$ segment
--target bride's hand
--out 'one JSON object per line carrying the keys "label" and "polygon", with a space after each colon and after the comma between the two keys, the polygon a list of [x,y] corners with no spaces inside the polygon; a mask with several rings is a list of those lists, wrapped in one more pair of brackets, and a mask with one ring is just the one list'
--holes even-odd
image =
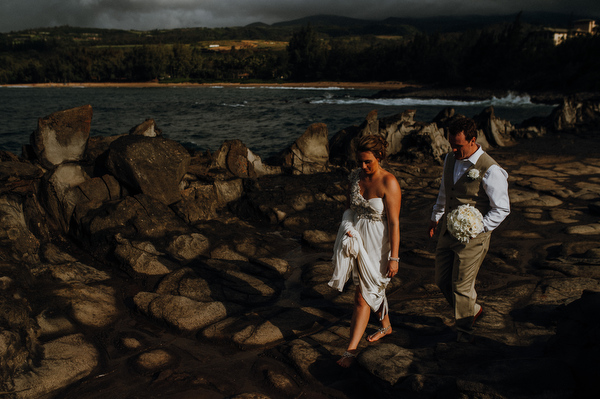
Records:
{"label": "bride's hand", "polygon": [[391,260],[388,263],[387,277],[391,278],[398,273],[399,268],[398,263],[397,261]]}

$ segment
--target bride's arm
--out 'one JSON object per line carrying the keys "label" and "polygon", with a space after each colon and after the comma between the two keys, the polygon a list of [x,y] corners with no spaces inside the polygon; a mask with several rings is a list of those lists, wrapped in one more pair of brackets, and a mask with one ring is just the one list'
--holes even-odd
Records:
{"label": "bride's arm", "polygon": [[[386,211],[390,249],[390,258],[399,258],[400,231],[399,226],[399,217],[401,205],[401,189],[397,180],[392,174],[388,174],[384,179],[384,187],[385,193],[383,199]],[[387,277],[393,277],[398,271],[398,261],[394,260],[388,260],[388,266]]]}

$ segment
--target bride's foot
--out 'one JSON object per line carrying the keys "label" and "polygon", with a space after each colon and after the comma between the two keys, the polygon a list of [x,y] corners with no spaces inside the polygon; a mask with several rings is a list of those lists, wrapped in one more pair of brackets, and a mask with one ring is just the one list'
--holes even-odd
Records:
{"label": "bride's foot", "polygon": [[357,349],[349,351],[344,352],[344,353],[341,358],[337,361],[337,364],[344,368],[348,368],[354,364],[357,353]]}
{"label": "bride's foot", "polygon": [[375,342],[387,335],[392,333],[392,329],[391,324],[384,328],[383,327],[374,333],[368,336],[367,339],[368,342]]}

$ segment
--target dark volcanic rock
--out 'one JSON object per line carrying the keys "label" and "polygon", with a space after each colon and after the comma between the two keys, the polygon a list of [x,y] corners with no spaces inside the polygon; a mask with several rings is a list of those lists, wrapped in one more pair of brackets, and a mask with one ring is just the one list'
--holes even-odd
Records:
{"label": "dark volcanic rock", "polygon": [[[373,111],[361,125],[342,130],[331,143],[336,152],[328,160],[324,126],[310,126],[311,137],[296,142],[305,150],[288,165],[305,172],[327,166],[326,172],[293,175],[264,163],[239,141],[226,142],[215,155],[192,153],[162,137],[151,119],[133,129],[134,135],[89,140],[84,158],[43,167],[0,152],[0,392],[15,398],[197,397],[326,397],[344,399],[375,397],[567,398],[592,396],[598,391],[597,298],[600,288],[597,204],[600,191],[599,135],[587,133],[594,124],[594,106],[571,103],[560,118],[563,130],[556,136],[548,119],[538,132],[547,136],[506,145],[521,134],[487,110],[480,115],[481,141],[486,141],[494,158],[508,171],[512,214],[494,233],[491,248],[482,266],[476,286],[484,311],[477,323],[474,343],[457,343],[450,309],[434,283],[434,244],[424,234],[439,187],[443,154],[449,150],[443,129],[457,115],[448,108],[433,122],[416,122],[414,109],[380,120]],[[361,340],[356,364],[347,371],[334,363],[346,349],[355,290],[351,283],[341,292],[330,289],[331,248],[346,201],[348,170],[343,165],[351,166],[356,138],[366,134],[380,134],[388,140],[391,157],[384,166],[399,179],[402,189],[400,271],[387,288],[393,333],[374,344]],[[367,335],[380,325],[375,318],[368,321]],[[574,109],[575,122],[567,118]]]}
{"label": "dark volcanic rock", "polygon": [[65,162],[71,162],[81,160],[85,151],[90,132],[93,111],[91,105],[84,106],[54,113],[38,120],[38,127],[32,134],[30,139],[32,148],[41,164],[46,168],[50,168]]}
{"label": "dark volcanic rock", "polygon": [[153,197],[168,205],[181,199],[180,189],[179,185],[188,168],[190,161],[190,156],[183,146],[174,141],[158,137],[151,138],[143,136],[132,135],[122,137],[111,143],[106,163],[108,169],[116,178],[122,184],[126,186],[134,193],[143,193]]}

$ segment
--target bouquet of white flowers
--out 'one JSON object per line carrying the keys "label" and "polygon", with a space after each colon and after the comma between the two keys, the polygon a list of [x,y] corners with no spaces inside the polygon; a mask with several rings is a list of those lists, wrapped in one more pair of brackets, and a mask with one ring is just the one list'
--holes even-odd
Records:
{"label": "bouquet of white flowers", "polygon": [[460,206],[449,213],[447,217],[447,227],[450,233],[457,239],[462,242],[467,243],[470,239],[475,237],[484,230],[483,227],[483,217],[479,210],[468,204]]}

